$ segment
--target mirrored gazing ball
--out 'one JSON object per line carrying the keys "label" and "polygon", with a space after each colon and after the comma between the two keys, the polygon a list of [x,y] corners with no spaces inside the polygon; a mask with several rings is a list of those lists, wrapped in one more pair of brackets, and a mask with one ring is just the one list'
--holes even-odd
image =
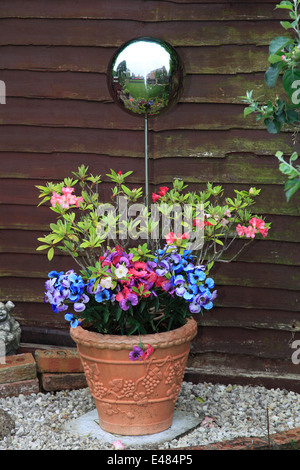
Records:
{"label": "mirrored gazing ball", "polygon": [[125,43],[115,52],[110,61],[107,72],[107,82],[108,88],[113,99],[123,110],[133,115],[144,117],[146,113],[148,116],[155,116],[168,109],[178,101],[183,89],[184,70],[182,62],[178,54],[173,47],[164,41],[155,38],[145,37],[134,39]]}

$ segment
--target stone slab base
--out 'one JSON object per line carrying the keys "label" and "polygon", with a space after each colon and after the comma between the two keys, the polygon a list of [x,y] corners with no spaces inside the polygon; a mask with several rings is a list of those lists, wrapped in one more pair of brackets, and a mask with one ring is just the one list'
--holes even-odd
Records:
{"label": "stone slab base", "polygon": [[96,409],[76,419],[71,421],[64,425],[64,430],[83,436],[89,436],[97,438],[106,443],[112,443],[119,438],[124,446],[132,446],[136,449],[155,449],[158,445],[179,437],[191,431],[200,424],[203,418],[196,418],[194,415],[175,410],[172,424],[170,428],[162,432],[150,435],[138,436],[128,436],[113,434],[103,431],[99,425],[97,410]]}

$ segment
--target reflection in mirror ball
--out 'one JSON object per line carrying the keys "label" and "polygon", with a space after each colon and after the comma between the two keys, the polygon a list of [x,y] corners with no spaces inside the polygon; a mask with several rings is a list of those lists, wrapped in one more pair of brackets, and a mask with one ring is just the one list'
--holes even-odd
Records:
{"label": "reflection in mirror ball", "polygon": [[183,65],[176,51],[167,43],[161,40],[148,37],[143,38],[137,38],[127,42],[120,47],[113,56],[109,64],[107,74],[107,82],[110,93],[116,103],[123,109],[129,113],[138,116],[148,116],[157,115],[169,108],[178,100],[183,88]]}

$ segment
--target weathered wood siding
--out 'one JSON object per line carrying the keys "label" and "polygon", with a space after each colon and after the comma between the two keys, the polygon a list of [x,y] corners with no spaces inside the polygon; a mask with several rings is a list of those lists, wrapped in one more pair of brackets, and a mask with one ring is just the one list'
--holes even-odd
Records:
{"label": "weathered wood siding", "polygon": [[49,263],[41,252],[36,252],[37,238],[47,230],[52,215],[46,207],[37,208],[37,192],[35,185],[64,177],[84,162],[93,172],[105,175],[111,168],[124,171],[134,169],[132,183],[143,183],[144,133],[142,119],[126,115],[112,101],[106,86],[107,63],[117,47],[126,41],[139,36],[154,36],[170,42],[182,57],[186,72],[184,93],[179,103],[166,114],[151,121],[149,127],[150,177],[152,186],[169,185],[174,177],[181,177],[193,187],[195,183],[210,181],[223,184],[227,191],[255,186],[263,189],[256,210],[273,223],[268,240],[256,241],[235,263],[218,265],[215,274],[219,295],[215,309],[199,320],[199,334],[193,344],[188,371],[189,379],[263,383],[270,386],[285,385],[298,389],[297,377],[300,367],[291,362],[293,340],[300,339],[299,284],[300,242],[299,194],[286,203],[282,178],[274,154],[278,149],[290,154],[292,148],[290,131],[271,136],[260,122],[243,118],[243,106],[240,97],[248,89],[254,89],[258,95],[273,96],[263,85],[263,74],[267,67],[268,43],[275,35],[284,33],[278,21],[285,18],[284,12],[273,9],[278,1],[205,1],[81,0],[74,2],[70,0],[1,0],[0,8],[0,79],[6,83],[7,105],[0,105],[0,300],[11,300],[16,304],[15,315],[22,325],[24,342],[69,344],[67,325],[61,316],[54,315],[43,301],[43,285],[49,269],[70,268],[62,255]]}

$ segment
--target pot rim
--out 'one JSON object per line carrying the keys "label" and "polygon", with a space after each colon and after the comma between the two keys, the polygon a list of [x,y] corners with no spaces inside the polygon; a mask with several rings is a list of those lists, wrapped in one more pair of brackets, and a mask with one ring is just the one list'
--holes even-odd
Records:
{"label": "pot rim", "polygon": [[131,350],[136,345],[140,343],[145,344],[149,344],[156,349],[163,349],[171,346],[183,344],[191,341],[196,336],[198,324],[193,317],[187,320],[186,324],[173,330],[157,333],[142,335],[132,335],[128,336],[124,335],[115,335],[103,334],[86,330],[79,325],[75,328],[70,328],[70,333],[71,337],[78,345],[92,347],[99,349],[110,349],[117,350],[126,349]]}

